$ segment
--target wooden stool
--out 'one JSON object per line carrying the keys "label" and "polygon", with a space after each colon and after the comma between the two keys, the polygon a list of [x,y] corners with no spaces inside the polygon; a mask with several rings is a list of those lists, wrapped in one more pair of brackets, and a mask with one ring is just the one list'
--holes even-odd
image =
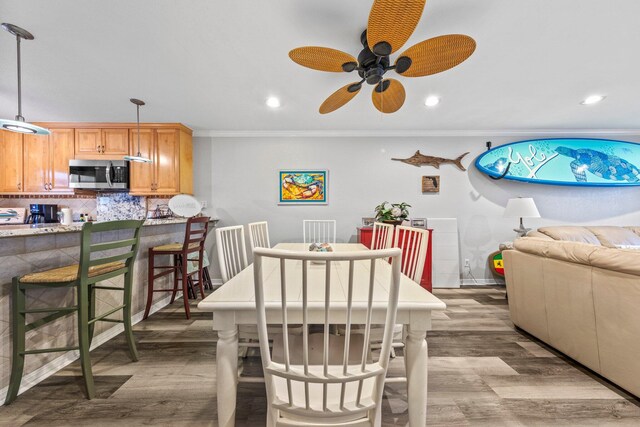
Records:
{"label": "wooden stool", "polygon": [[[178,289],[178,282],[181,281],[186,318],[190,320],[189,295],[188,283],[191,276],[197,273],[199,280],[198,284],[202,298],[204,298],[202,263],[204,250],[204,245],[208,230],[210,217],[191,217],[187,222],[184,242],[163,245],[149,249],[148,268],[148,288],[146,309],[144,315],[144,320],[148,317],[153,299],[153,294],[157,292],[172,292],[170,304],[174,302]],[[154,289],[154,280],[170,274],[174,274],[174,288],[160,289]],[[155,256],[166,256],[167,254],[173,258],[173,265],[155,265]],[[198,269],[190,274],[186,267],[187,261],[198,261]],[[159,274],[154,272],[158,269],[162,270]],[[202,225],[194,227],[194,224]]]}
{"label": "wooden stool", "polygon": [[[25,355],[75,350],[79,350],[82,369],[86,387],[87,398],[92,399],[95,394],[89,351],[93,335],[95,322],[100,321],[123,323],[130,354],[133,361],[137,361],[138,357],[131,326],[131,293],[134,261],[138,251],[140,230],[144,221],[130,220],[99,223],[85,223],[82,228],[81,241],[80,264],[57,268],[13,278],[12,319],[12,355],[11,376],[5,404],[9,404],[15,400],[19,391],[23,372]],[[27,332],[74,312],[78,312],[78,346],[25,350],[25,336]],[[75,288],[77,292],[76,306],[26,309],[26,290],[42,288]],[[100,289],[123,291],[123,304],[98,316],[95,315],[96,298],[95,292]],[[131,230],[133,237],[121,240],[92,244],[92,232]],[[124,274],[124,287],[101,286],[96,283]],[[51,313],[36,321],[26,325],[26,315],[34,313]],[[118,249],[118,254],[97,258],[94,253]],[[123,320],[106,318],[119,310],[123,310]]]}

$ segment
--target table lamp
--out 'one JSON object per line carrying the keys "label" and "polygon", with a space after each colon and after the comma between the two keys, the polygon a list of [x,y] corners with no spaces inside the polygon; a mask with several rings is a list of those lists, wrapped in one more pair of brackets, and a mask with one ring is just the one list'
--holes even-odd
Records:
{"label": "table lamp", "polygon": [[504,217],[513,218],[520,218],[520,226],[518,229],[514,229],[520,237],[525,236],[530,229],[523,226],[523,218],[539,218],[540,216],[539,212],[532,198],[515,198],[513,199],[509,199],[504,213]]}

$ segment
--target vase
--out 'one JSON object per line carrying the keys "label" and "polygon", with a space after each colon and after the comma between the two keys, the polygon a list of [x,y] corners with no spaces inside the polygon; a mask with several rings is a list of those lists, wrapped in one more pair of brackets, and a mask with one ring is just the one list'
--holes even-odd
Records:
{"label": "vase", "polygon": [[382,222],[387,224],[391,224],[395,226],[402,225],[403,221],[404,220],[383,220]]}

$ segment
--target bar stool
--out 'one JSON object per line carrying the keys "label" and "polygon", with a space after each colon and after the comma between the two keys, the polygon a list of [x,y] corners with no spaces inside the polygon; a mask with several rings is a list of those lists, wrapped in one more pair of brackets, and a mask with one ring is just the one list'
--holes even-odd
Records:
{"label": "bar stool", "polygon": [[[99,223],[85,223],[82,228],[80,258],[80,264],[62,267],[13,278],[12,319],[12,360],[10,381],[5,404],[13,403],[18,394],[22,378],[25,355],[79,350],[87,398],[92,399],[95,393],[89,350],[93,335],[95,322],[99,321],[123,323],[130,354],[134,362],[139,360],[131,326],[131,299],[134,262],[138,251],[140,231],[143,221],[127,220]],[[74,312],[78,313],[78,346],[25,350],[25,336],[27,332]],[[48,307],[27,309],[26,304],[26,291],[33,289],[57,289],[60,288],[76,288],[76,305],[65,307]],[[96,290],[123,291],[123,304],[97,316],[95,314]],[[122,230],[131,233],[132,237],[120,240],[92,244],[92,233]],[[120,275],[124,275],[124,287],[102,286],[97,283]],[[28,324],[26,324],[26,314],[47,314],[43,317]],[[121,309],[123,313],[123,320],[107,318]],[[98,259],[98,254],[105,255]]]}
{"label": "bar stool", "polygon": [[[204,245],[208,230],[210,217],[192,217],[187,220],[184,242],[163,245],[150,248],[148,262],[148,285],[147,302],[143,319],[148,318],[153,299],[153,294],[157,292],[172,292],[170,304],[174,302],[178,289],[178,281],[182,283],[183,300],[185,309],[186,318],[190,320],[189,295],[188,281],[190,277],[197,273],[200,293],[204,299],[203,278],[203,272],[202,268],[204,251]],[[165,276],[174,273],[174,288],[154,289],[154,283],[155,279]],[[167,256],[168,254],[174,261],[171,265],[156,265],[155,256]],[[189,261],[198,261],[198,268],[190,273],[186,267]],[[158,269],[163,271],[156,274]]]}

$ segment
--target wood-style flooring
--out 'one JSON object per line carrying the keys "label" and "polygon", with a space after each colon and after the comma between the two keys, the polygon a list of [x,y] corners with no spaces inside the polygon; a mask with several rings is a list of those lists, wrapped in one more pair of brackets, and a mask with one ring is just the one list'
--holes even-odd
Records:
{"label": "wood-style flooring", "polygon": [[[429,389],[428,424],[447,426],[592,426],[618,425],[640,426],[640,401],[523,332],[515,329],[510,321],[503,287],[465,287],[460,289],[435,290],[435,294],[447,303],[447,311],[434,314],[433,329],[429,334]],[[215,334],[211,329],[210,314],[198,312],[193,301],[192,320],[186,321],[179,301],[134,327],[141,361],[133,364],[128,357],[124,341],[120,336],[91,352],[98,396],[92,401],[84,400],[79,365],[75,363],[23,394],[10,407],[0,407],[0,426],[216,426]],[[263,384],[240,383],[238,393],[237,426],[263,426],[265,421],[266,403]],[[384,426],[406,425],[408,417],[405,385],[394,383],[386,386],[383,404]],[[245,361],[245,372],[260,373],[260,360],[251,354]],[[390,376],[403,373],[402,352],[391,364]]]}

